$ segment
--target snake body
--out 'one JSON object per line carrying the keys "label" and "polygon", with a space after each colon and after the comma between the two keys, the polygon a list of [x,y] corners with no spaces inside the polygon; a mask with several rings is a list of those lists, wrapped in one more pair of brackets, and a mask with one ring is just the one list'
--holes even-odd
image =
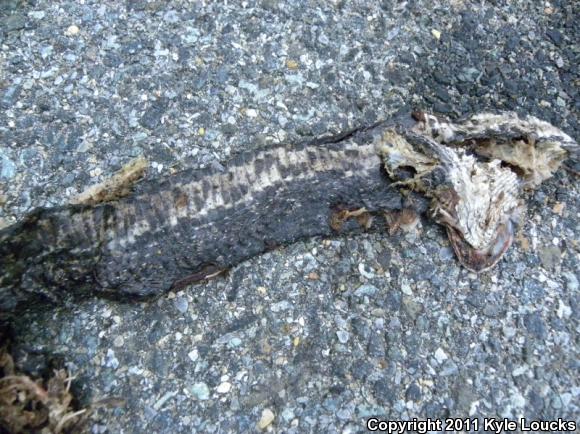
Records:
{"label": "snake body", "polygon": [[[334,233],[329,223],[335,210],[366,207],[370,211],[401,208],[401,194],[388,181],[371,139],[383,126],[353,132],[346,136],[292,146],[281,146],[239,155],[229,161],[224,171],[213,169],[187,170],[168,177],[140,184],[135,192],[119,200],[93,205],[80,204],[33,211],[19,223],[0,231],[0,311],[14,311],[32,302],[54,301],[59,302],[76,295],[107,294],[117,297],[154,295],[234,265],[277,245],[287,244],[303,238]],[[360,225],[350,222],[342,227],[343,231],[359,230]]]}
{"label": "snake body", "polygon": [[[456,146],[474,149],[485,141],[498,146],[520,140],[540,150],[547,142],[561,150],[560,162],[568,149],[578,147],[572,139],[554,127],[542,136],[540,127],[529,119],[524,120],[507,113],[489,124],[474,118],[454,124],[423,114],[404,115],[341,135],[290,146],[278,146],[238,155],[228,162],[225,169],[186,170],[164,178],[140,183],[130,194],[113,201],[36,209],[14,225],[0,231],[0,316],[7,317],[25,308],[61,302],[78,296],[107,295],[117,298],[153,296],[207,277],[276,246],[288,244],[304,238],[384,228],[383,212],[401,209],[406,196],[414,190],[430,198],[432,212],[438,222],[445,225],[460,261],[469,268],[479,271],[495,264],[509,246],[517,225],[518,193],[525,182],[496,165],[491,177],[505,176],[506,184],[486,189],[489,194],[499,196],[494,216],[494,201],[476,209],[475,217],[470,216],[469,185],[476,181],[487,182],[485,176],[471,179],[478,170],[483,174],[490,169]],[[359,209],[376,218],[343,218]],[[470,158],[470,169],[458,178],[465,160]],[[485,158],[508,158],[495,152]],[[474,224],[482,227],[471,232]],[[337,225],[336,216],[343,217]]]}

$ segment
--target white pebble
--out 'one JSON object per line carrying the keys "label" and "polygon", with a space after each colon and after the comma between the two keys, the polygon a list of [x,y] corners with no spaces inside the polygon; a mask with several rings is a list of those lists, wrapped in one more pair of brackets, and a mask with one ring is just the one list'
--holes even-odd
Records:
{"label": "white pebble", "polygon": [[32,18],[40,20],[44,18],[45,16],[45,12],[43,11],[32,11],[28,13],[28,17],[29,16]]}
{"label": "white pebble", "polygon": [[409,282],[403,281],[401,285],[401,292],[409,296],[413,295],[412,289],[408,283]]}
{"label": "white pebble", "polygon": [[369,271],[366,270],[365,265],[364,263],[359,263],[358,268],[360,274],[364,277],[368,279],[371,279],[375,277],[374,272],[373,274],[372,269]]}
{"label": "white pebble", "polygon": [[229,392],[230,391],[232,386],[231,383],[227,382],[223,382],[217,387],[216,391],[221,394],[225,394]]}
{"label": "white pebble", "polygon": [[188,353],[188,356],[190,360],[194,362],[198,360],[199,356],[197,349],[194,349]]}
{"label": "white pebble", "polygon": [[568,318],[570,317],[572,312],[571,307],[567,305],[561,300],[559,300],[559,304],[557,312],[558,317],[561,318]]}
{"label": "white pebble", "polygon": [[348,342],[349,338],[349,333],[343,330],[340,330],[336,332],[339,342],[343,343],[343,344]]}
{"label": "white pebble", "polygon": [[444,350],[443,349],[439,347],[435,352],[434,356],[438,363],[440,364],[444,361],[448,359],[448,357]]}
{"label": "white pebble", "polygon": [[267,408],[262,411],[261,417],[257,425],[260,430],[264,430],[265,429],[274,421],[275,417],[274,413],[269,409]]}
{"label": "white pebble", "polygon": [[65,34],[67,36],[73,36],[77,35],[80,31],[79,27],[75,25],[71,25],[66,29]]}

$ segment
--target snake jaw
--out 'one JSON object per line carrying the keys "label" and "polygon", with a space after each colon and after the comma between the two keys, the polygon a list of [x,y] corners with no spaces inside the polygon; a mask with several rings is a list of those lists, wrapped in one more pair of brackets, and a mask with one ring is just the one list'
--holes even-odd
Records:
{"label": "snake jaw", "polygon": [[461,233],[454,227],[446,225],[447,234],[452,247],[460,263],[468,270],[478,273],[488,270],[497,264],[511,245],[515,235],[514,225],[508,222],[507,224],[500,225],[492,242],[485,248],[474,248],[464,240]]}
{"label": "snake jaw", "polygon": [[[506,204],[506,190],[502,189],[499,194],[492,192],[491,196],[498,195],[496,202],[491,201],[479,219],[473,219],[473,215],[478,215],[478,203],[482,202],[472,195],[459,194],[454,188],[444,188],[436,191],[432,200],[431,209],[431,215],[435,221],[445,227],[451,245],[459,261],[466,269],[478,273],[488,270],[497,264],[511,245],[521,221],[521,217],[524,207],[516,198],[516,192],[512,192]],[[475,230],[472,226],[476,226],[480,230]],[[462,214],[460,209],[464,209]]]}

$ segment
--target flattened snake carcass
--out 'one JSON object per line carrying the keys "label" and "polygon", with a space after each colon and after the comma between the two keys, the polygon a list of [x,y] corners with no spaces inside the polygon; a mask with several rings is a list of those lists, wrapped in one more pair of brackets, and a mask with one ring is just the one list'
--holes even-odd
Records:
{"label": "flattened snake carcass", "polygon": [[455,122],[417,111],[337,136],[291,146],[278,146],[240,154],[227,163],[225,169],[185,170],[163,178],[142,182],[112,200],[103,188],[87,195],[81,203],[34,210],[17,223],[0,231],[0,319],[29,307],[66,300],[74,296],[111,295],[115,297],[150,296],[180,287],[231,267],[274,246],[287,244],[308,237],[384,228],[383,213],[402,209],[407,192],[417,192],[430,200],[430,215],[445,228],[457,257],[463,266],[478,273],[497,264],[512,242],[523,211],[522,189],[535,187],[554,173],[569,154],[578,159],[578,144],[556,127],[532,117],[520,117],[513,113],[480,114]]}

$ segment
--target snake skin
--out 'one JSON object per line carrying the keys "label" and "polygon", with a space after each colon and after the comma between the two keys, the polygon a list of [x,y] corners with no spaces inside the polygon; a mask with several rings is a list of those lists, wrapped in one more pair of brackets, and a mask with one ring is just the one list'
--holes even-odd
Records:
{"label": "snake skin", "polygon": [[[369,230],[385,230],[384,213],[401,209],[406,196],[418,191],[431,201],[431,214],[447,228],[450,240],[461,263],[471,270],[481,271],[494,265],[511,244],[521,210],[520,189],[536,185],[552,173],[570,150],[577,150],[577,144],[561,131],[534,118],[521,119],[512,114],[480,115],[454,123],[423,113],[404,115],[341,135],[292,146],[279,146],[238,155],[227,164],[225,169],[186,170],[167,177],[138,184],[132,193],[117,200],[94,204],[75,204],[49,209],[36,209],[16,224],[0,231],[0,319],[7,318],[24,309],[36,308],[92,295],[108,296],[116,299],[154,296],[205,278],[274,247],[310,237]],[[531,146],[535,155],[557,155],[546,167],[526,166],[521,177],[507,167],[500,167],[500,160],[514,167],[519,164],[507,150],[519,149],[516,157]],[[375,219],[352,218],[337,224],[336,215],[360,215],[360,209]],[[481,163],[472,153],[495,161]]]}
{"label": "snake skin", "polygon": [[[229,162],[224,171],[209,169],[184,171],[168,177],[140,184],[133,194],[116,201],[92,205],[69,205],[57,208],[35,210],[20,222],[0,232],[0,312],[8,313],[53,302],[58,303],[75,297],[99,294],[116,298],[139,297],[162,294],[171,288],[201,279],[274,247],[308,237],[333,235],[335,231],[329,223],[335,210],[365,208],[369,212],[401,208],[402,196],[387,178],[371,139],[387,126],[382,124],[371,128],[354,131],[346,135],[290,147],[282,146],[239,155]],[[365,229],[353,219],[340,227],[343,233]],[[372,228],[379,228],[378,218]]]}

